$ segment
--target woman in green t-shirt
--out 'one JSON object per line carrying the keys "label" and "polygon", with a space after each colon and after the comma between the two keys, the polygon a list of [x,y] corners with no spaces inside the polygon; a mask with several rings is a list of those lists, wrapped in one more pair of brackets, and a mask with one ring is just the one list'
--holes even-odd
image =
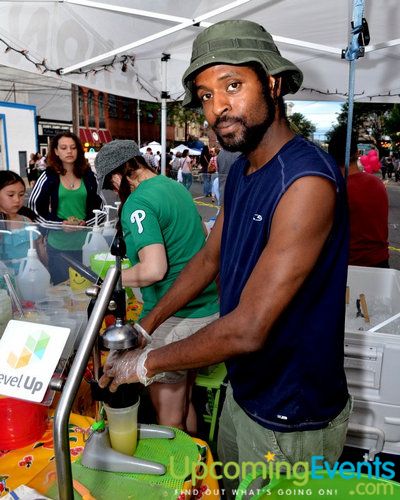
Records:
{"label": "woman in green t-shirt", "polygon": [[[130,268],[122,271],[123,286],[140,287],[144,302],[142,316],[150,311],[166,293],[190,259],[205,245],[205,233],[202,222],[189,192],[179,183],[164,176],[157,175],[142,157],[138,147],[134,141],[126,140],[117,140],[103,146],[97,156],[95,162],[99,185],[99,189],[111,189],[118,192],[122,204],[120,208],[120,220],[127,249],[127,255],[132,264]],[[161,379],[149,386],[149,393],[157,414],[159,424],[172,426],[184,429],[194,434],[196,430],[196,416],[190,401],[194,374],[190,374],[186,371],[164,373]],[[152,334],[151,339],[138,325],[138,330],[151,341],[151,347],[157,348],[169,343],[186,338],[218,317],[219,306],[216,286],[214,282],[199,296],[169,319]]]}

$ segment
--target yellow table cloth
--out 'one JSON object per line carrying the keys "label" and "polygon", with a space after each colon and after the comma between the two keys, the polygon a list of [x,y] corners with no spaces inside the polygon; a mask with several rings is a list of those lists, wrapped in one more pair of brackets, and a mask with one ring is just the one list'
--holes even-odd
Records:
{"label": "yellow table cloth", "polygon": [[[52,462],[54,461],[53,437],[52,433],[53,417],[50,417],[47,428],[41,439],[23,448],[9,451],[0,451],[0,497],[20,485],[29,483],[32,479]],[[85,434],[94,420],[84,416],[72,414],[70,418],[69,427],[70,453],[72,462],[76,460],[83,450]]]}
{"label": "yellow table cloth", "polygon": [[[54,449],[52,431],[53,417],[50,417],[47,429],[41,439],[21,449],[9,451],[0,451],[0,498],[21,485],[27,485],[44,494],[56,480]],[[71,414],[69,425],[70,457],[72,462],[78,459],[84,448],[84,444],[93,419],[81,415]],[[207,498],[213,500],[220,500],[220,493],[218,482],[212,477],[208,476],[200,480],[193,487],[190,480],[182,484],[182,492],[177,496],[177,500],[182,500]],[[194,438],[199,450],[199,460],[206,464],[208,470],[213,462],[213,458],[207,443],[199,439]]]}

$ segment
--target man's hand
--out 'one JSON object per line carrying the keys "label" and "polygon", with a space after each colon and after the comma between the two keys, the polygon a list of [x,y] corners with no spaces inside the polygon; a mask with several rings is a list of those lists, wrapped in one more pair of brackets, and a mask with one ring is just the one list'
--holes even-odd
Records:
{"label": "man's hand", "polygon": [[110,392],[116,392],[119,385],[139,382],[139,380],[136,372],[138,359],[143,352],[142,348],[129,351],[111,351],[104,366],[104,373],[99,381],[99,385],[102,389],[109,385]]}

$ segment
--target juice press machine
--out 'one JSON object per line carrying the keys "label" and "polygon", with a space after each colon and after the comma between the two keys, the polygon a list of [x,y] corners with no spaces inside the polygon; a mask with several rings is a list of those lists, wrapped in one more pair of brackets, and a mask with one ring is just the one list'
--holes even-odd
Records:
{"label": "juice press machine", "polygon": [[[137,348],[138,340],[136,330],[129,324],[125,322],[126,310],[125,291],[122,286],[121,273],[121,262],[126,250],[122,237],[119,233],[115,238],[110,253],[116,257],[116,267],[110,267],[103,282],[99,279],[96,285],[87,289],[86,294],[92,297],[88,310],[89,318],[64,386],[52,387],[62,391],[54,416],[53,433],[59,497],[62,500],[69,500],[74,498],[69,444],[68,423],[72,406],[91,354],[93,351],[95,381],[98,381],[100,374],[100,341],[104,348],[112,350],[128,349]],[[165,474],[165,465],[131,456],[125,455],[114,450],[111,447],[107,428],[96,426],[86,444],[82,459],[82,465],[90,468],[114,472],[126,472],[156,474]],[[152,425],[144,425],[138,424],[139,439],[150,438],[164,438],[171,439],[176,436],[173,430]],[[113,311],[116,318],[115,324],[107,328],[102,336],[98,336],[107,310]],[[69,261],[80,272],[87,275],[91,273],[78,263]]]}

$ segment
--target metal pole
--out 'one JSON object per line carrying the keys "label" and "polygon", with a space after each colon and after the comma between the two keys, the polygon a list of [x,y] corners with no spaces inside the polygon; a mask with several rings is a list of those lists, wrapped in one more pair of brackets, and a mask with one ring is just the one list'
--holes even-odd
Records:
{"label": "metal pole", "polygon": [[141,119],[140,121],[141,116],[140,101],[141,100],[137,99],[137,143],[140,149],[141,143],[141,125],[140,127]]}
{"label": "metal pole", "polygon": [[363,56],[365,51],[364,46],[360,46],[360,33],[362,30],[362,24],[364,8],[364,0],[353,0],[352,19],[352,34],[351,39],[347,48],[343,53],[342,56],[349,61],[349,78],[348,101],[348,112],[346,136],[345,163],[345,179],[347,179],[350,161],[351,140],[353,120],[354,100],[356,59]]}
{"label": "metal pole", "polygon": [[350,160],[350,155],[351,141],[353,120],[354,102],[355,76],[355,66],[356,60],[351,60],[349,66],[349,82],[348,109],[347,123],[346,136],[345,161],[345,179],[347,180],[349,168]]}
{"label": "metal pole", "polygon": [[79,137],[79,88],[77,85],[73,84],[71,86],[71,92],[72,114],[72,123],[73,133]]}
{"label": "metal pole", "polygon": [[161,99],[161,174],[164,175],[166,174],[166,139],[167,117],[167,100],[169,96],[167,89],[167,63],[170,58],[170,54],[163,54],[161,60],[161,82],[162,86]]}
{"label": "metal pole", "polygon": [[84,374],[88,361],[99,331],[112,294],[120,275],[120,271],[115,267],[109,269],[103,283],[80,344],[66,381],[61,397],[55,412],[53,427],[54,446],[56,463],[59,498],[61,500],[71,500],[74,498],[70,457],[69,437],[68,428],[69,417],[73,402]]}
{"label": "metal pole", "polygon": [[[193,19],[189,19],[175,26],[173,26],[162,31],[151,35],[103,54],[99,55],[66,68],[59,69],[62,75],[68,74],[83,67],[92,66],[103,61],[124,53],[128,53],[134,49],[145,44],[180,31],[214,17],[247,3],[253,0],[235,0],[235,1],[211,11],[208,11],[204,14]],[[89,4],[88,0],[85,4]],[[81,4],[83,0],[79,2]]]}

